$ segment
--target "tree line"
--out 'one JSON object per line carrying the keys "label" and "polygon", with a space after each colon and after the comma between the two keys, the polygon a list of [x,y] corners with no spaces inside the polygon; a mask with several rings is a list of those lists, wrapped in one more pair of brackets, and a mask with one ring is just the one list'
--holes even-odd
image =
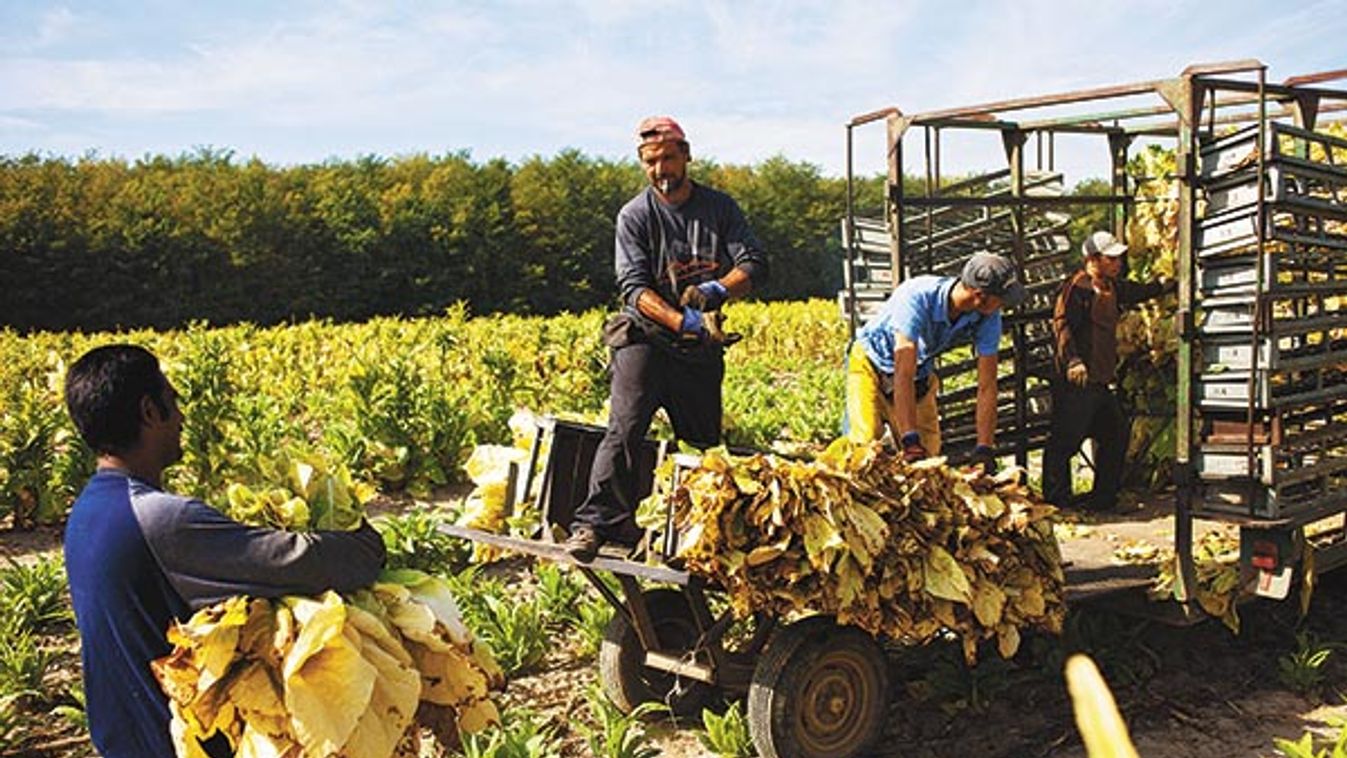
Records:
{"label": "tree line", "polygon": [[[219,324],[242,322],[269,324],[317,317],[351,322],[381,315],[432,315],[461,300],[475,313],[551,314],[616,305],[613,277],[613,221],[618,210],[646,181],[636,161],[600,159],[571,150],[514,164],[501,159],[475,161],[466,153],[361,158],[293,166],[237,159],[228,151],[201,149],[178,157],[151,156],[135,161],[88,156],[80,159],[34,155],[0,157],[0,326],[28,330],[99,330],[146,327],[169,328],[200,319]],[[845,211],[845,180],[823,176],[816,166],[778,156],[753,165],[724,165],[698,159],[693,177],[737,198],[772,261],[772,280],[757,296],[772,300],[834,295],[841,283],[839,222]],[[861,207],[879,207],[883,181],[875,176],[861,182]]]}

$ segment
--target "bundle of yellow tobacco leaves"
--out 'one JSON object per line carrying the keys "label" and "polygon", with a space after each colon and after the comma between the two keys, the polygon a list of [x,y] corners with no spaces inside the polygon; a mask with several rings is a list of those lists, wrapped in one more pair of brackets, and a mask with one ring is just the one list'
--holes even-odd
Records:
{"label": "bundle of yellow tobacco leaves", "polygon": [[[459,733],[472,733],[500,720],[490,692],[504,688],[504,676],[487,647],[470,633],[445,580],[416,570],[385,570],[374,585],[344,597],[331,591],[319,597],[231,598],[204,609],[167,631],[174,651],[151,666],[170,702],[173,735],[178,758],[205,757],[199,741],[220,733],[228,739],[237,758],[297,758],[301,756],[340,756],[344,758],[385,758],[418,755],[421,725],[431,730],[442,744],[457,745]],[[346,470],[310,456],[286,455],[262,462],[263,484],[229,486],[226,511],[239,522],[297,531],[356,528],[373,489],[354,481]]]}
{"label": "bundle of yellow tobacco leaves", "polygon": [[950,468],[938,457],[910,465],[877,444],[857,445],[840,439],[811,462],[763,455],[736,458],[718,450],[706,453],[697,467],[684,472],[674,493],[680,547],[678,553],[688,569],[724,587],[738,616],[760,611],[783,617],[822,612],[875,634],[923,644],[945,629],[960,635],[968,662],[975,661],[979,642],[994,636],[1001,656],[1012,657],[1020,645],[1020,630],[1029,626],[1059,633],[1064,617],[1062,568],[1050,518],[1056,509],[1033,499],[1014,471],[996,478]]}
{"label": "bundle of yellow tobacco leaves", "polygon": [[345,599],[331,591],[318,598],[289,597],[277,600],[234,597],[198,612],[190,619],[168,631],[174,652],[151,665],[170,701],[172,729],[179,758],[205,756],[197,741],[222,732],[240,758],[268,756],[342,756],[346,758],[387,758],[394,755],[417,755],[420,725],[432,728],[443,743],[456,744],[458,732],[471,733],[500,720],[489,691],[503,687],[504,676],[486,648],[464,627],[443,580],[415,571],[386,571],[380,582]]}

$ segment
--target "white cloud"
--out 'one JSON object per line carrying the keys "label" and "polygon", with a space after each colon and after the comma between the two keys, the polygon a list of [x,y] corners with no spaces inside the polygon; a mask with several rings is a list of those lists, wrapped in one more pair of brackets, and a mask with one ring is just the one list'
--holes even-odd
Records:
{"label": "white cloud", "polygon": [[[464,147],[477,156],[519,158],[571,146],[612,157],[630,155],[630,128],[643,115],[671,112],[688,126],[700,154],[723,161],[754,161],[779,152],[838,173],[844,168],[844,123],[853,116],[895,104],[910,113],[1000,99],[1172,76],[1191,62],[1267,55],[1276,80],[1302,71],[1297,61],[1338,57],[1345,23],[1329,1],[1283,10],[1244,0],[1218,15],[1205,4],[1147,0],[1121,4],[1042,0],[1012,2],[757,0],[669,3],[665,0],[522,0],[405,7],[344,0],[338,4],[269,6],[253,17],[229,11],[214,25],[187,11],[166,19],[84,17],[59,5],[35,16],[21,36],[46,41],[0,51],[0,118],[38,126],[0,131],[0,152],[47,146],[43,124],[60,122],[65,133],[133,134],[145,145],[179,146],[208,141],[254,149],[267,161],[312,160],[353,149],[358,152]],[[858,130],[857,161],[862,172],[883,170],[882,125]],[[117,44],[131,23],[147,25],[134,44]],[[993,138],[991,150],[970,154],[979,161],[1001,161]],[[105,44],[69,44],[94,35]],[[952,170],[961,158],[952,152],[944,157]],[[125,145],[92,145],[116,153]]]}
{"label": "white cloud", "polygon": [[0,129],[11,130],[36,131],[42,129],[43,125],[38,121],[31,119],[10,116],[0,115]]}

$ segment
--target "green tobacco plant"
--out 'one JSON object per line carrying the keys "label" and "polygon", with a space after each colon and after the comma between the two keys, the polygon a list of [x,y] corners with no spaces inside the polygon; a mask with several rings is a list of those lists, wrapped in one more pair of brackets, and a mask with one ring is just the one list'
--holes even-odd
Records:
{"label": "green tobacco plant", "polygon": [[533,571],[537,584],[536,592],[548,620],[554,626],[577,626],[581,620],[580,614],[585,593],[585,586],[576,580],[573,575],[556,564],[539,562],[534,565]]}
{"label": "green tobacco plant", "polygon": [[47,488],[48,499],[39,506],[37,517],[38,523],[51,524],[62,523],[68,514],[69,509],[96,469],[96,456],[74,429],[64,428],[56,434],[51,464],[51,474]]}
{"label": "green tobacco plant", "polygon": [[507,675],[514,675],[529,670],[542,660],[550,646],[550,636],[547,626],[547,619],[542,605],[535,599],[525,600],[488,595],[483,598],[485,611],[475,628],[488,645],[500,665]]}
{"label": "green tobacco plant", "polygon": [[1342,719],[1334,719],[1330,723],[1339,730],[1336,737],[1328,741],[1322,740],[1316,741],[1314,733],[1306,731],[1299,739],[1294,741],[1274,737],[1274,744],[1278,754],[1286,758],[1347,758],[1347,722]]}
{"label": "green tobacco plant", "polygon": [[28,629],[17,625],[12,621],[6,620],[0,627],[0,696],[40,697],[44,676],[54,660],[54,656],[40,645],[40,640]]}
{"label": "green tobacco plant", "polygon": [[1089,608],[1068,615],[1061,643],[1052,646],[1052,651],[1043,666],[1046,670],[1061,671],[1070,652],[1086,652],[1093,658],[1108,680],[1121,686],[1142,684],[1153,678],[1163,666],[1161,656],[1146,644],[1144,637],[1153,623],[1144,619],[1132,619],[1102,610]]}
{"label": "green tobacco plant", "polygon": [[746,719],[740,707],[740,701],[734,701],[721,716],[708,709],[703,709],[702,718],[704,731],[697,736],[705,749],[722,758],[750,758],[756,754]]}
{"label": "green tobacco plant", "polygon": [[476,734],[463,735],[462,750],[464,758],[560,758],[562,745],[555,725],[541,720],[537,714],[525,709],[505,711],[501,725]]}
{"label": "green tobacco plant", "polygon": [[420,497],[428,496],[434,487],[446,484],[459,476],[459,462],[472,443],[470,418],[460,393],[442,379],[429,375],[407,356],[362,361],[349,379],[350,400],[354,424],[359,433],[350,449],[343,450],[358,473],[371,475],[392,491],[404,490]]}
{"label": "green tobacco plant", "polygon": [[615,612],[612,606],[603,598],[589,598],[577,605],[578,619],[574,627],[579,636],[579,653],[587,658],[597,655],[609,624]]}
{"label": "green tobacco plant", "polygon": [[640,704],[628,714],[624,714],[616,705],[611,702],[597,685],[591,685],[586,694],[586,700],[595,726],[582,725],[578,728],[584,735],[591,755],[597,758],[657,758],[660,754],[642,725],[642,719],[651,714],[667,711],[667,707],[660,703],[650,702]]}
{"label": "green tobacco plant", "polygon": [[976,713],[984,712],[994,701],[1012,686],[1010,671],[1012,663],[997,657],[989,657],[970,667],[964,659],[961,651],[949,646],[931,650],[936,654],[923,683],[929,694],[937,700],[944,711],[951,713],[969,711]]}
{"label": "green tobacco plant", "polygon": [[514,396],[520,384],[520,372],[510,352],[494,347],[489,347],[477,358],[486,370],[490,392],[488,401],[487,416],[483,421],[478,437],[484,442],[507,444],[511,437],[508,422],[514,410]]}
{"label": "green tobacco plant", "polygon": [[458,571],[467,566],[471,555],[471,543],[439,531],[438,527],[449,519],[446,515],[432,510],[408,510],[400,515],[380,516],[373,523],[383,538],[387,551],[387,568],[409,568],[441,576]]}
{"label": "green tobacco plant", "polygon": [[0,402],[5,409],[0,415],[0,508],[8,508],[15,528],[30,529],[40,521],[49,523],[58,519],[68,505],[51,486],[60,451],[70,438],[60,392],[60,369],[39,365],[24,367],[14,384],[0,387]]}
{"label": "green tobacco plant", "polygon": [[76,683],[67,687],[64,694],[63,702],[51,708],[51,714],[84,732],[88,732],[88,720],[86,702],[84,689],[80,683]]}
{"label": "green tobacco plant", "polygon": [[295,446],[302,437],[294,419],[288,415],[284,406],[275,402],[274,398],[250,394],[239,396],[234,405],[235,425],[232,437],[233,455],[238,469],[254,474],[261,474],[256,469],[256,462],[274,456],[277,451]]}
{"label": "green tobacco plant", "polygon": [[51,627],[73,621],[72,611],[67,601],[67,581],[62,562],[57,558],[43,558],[30,564],[21,564],[10,558],[6,569],[0,570],[0,612],[8,623],[20,628],[42,631]]}
{"label": "green tobacco plant", "polygon": [[231,425],[235,417],[234,405],[237,387],[231,375],[231,357],[234,341],[228,332],[208,329],[203,322],[195,322],[182,335],[182,353],[177,361],[169,362],[164,370],[180,394],[180,408],[184,416],[182,440],[182,462],[177,470],[174,485],[179,490],[189,492],[210,502],[222,495],[228,477],[227,464],[230,458]]}
{"label": "green tobacco plant", "polygon": [[494,597],[504,597],[507,593],[504,583],[500,579],[483,575],[480,565],[472,564],[455,573],[445,577],[451,591],[458,603],[465,620],[469,627],[475,629],[485,623],[490,613],[486,599]]}
{"label": "green tobacco plant", "polygon": [[1324,682],[1325,674],[1324,668],[1333,651],[1343,647],[1342,643],[1321,642],[1312,634],[1306,631],[1301,631],[1296,634],[1296,649],[1278,659],[1279,677],[1283,684],[1298,693],[1306,695],[1317,693]]}

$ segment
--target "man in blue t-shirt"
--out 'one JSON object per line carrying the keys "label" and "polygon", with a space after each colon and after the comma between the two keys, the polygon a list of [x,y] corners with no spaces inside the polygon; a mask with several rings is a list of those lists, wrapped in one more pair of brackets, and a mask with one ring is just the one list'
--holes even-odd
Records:
{"label": "man in blue t-shirt", "polygon": [[887,424],[909,462],[939,454],[941,443],[936,399],[939,383],[935,371],[935,358],[957,344],[971,341],[976,351],[978,385],[976,414],[977,442],[972,461],[986,468],[994,467],[994,440],[997,411],[997,360],[1002,323],[1000,308],[1019,304],[1025,292],[1011,261],[991,253],[977,253],[966,263],[959,277],[917,276],[902,283],[888,299],[880,312],[862,328],[848,354],[846,385],[847,436],[854,441],[862,442],[881,439]]}
{"label": "man in blue t-shirt", "polygon": [[[175,392],[152,353],[133,345],[107,345],[90,350],[71,366],[64,385],[67,408],[84,441],[97,453],[97,470],[72,507],[65,532],[64,557],[80,640],[88,724],[94,746],[104,758],[174,758],[168,701],[153,676],[149,663],[172,652],[165,635],[172,621],[186,621],[193,612],[231,596],[315,595],[328,590],[351,591],[374,583],[386,557],[382,537],[365,522],[355,531],[292,532],[241,525],[200,501],[160,490],[163,470],[181,457],[182,417]],[[232,750],[221,734],[202,745],[208,756],[228,756]]]}
{"label": "man in blue t-shirt", "polygon": [[729,195],[692,181],[686,173],[692,155],[683,129],[670,117],[646,118],[637,128],[638,155],[650,185],[623,207],[616,220],[615,271],[624,309],[605,325],[604,341],[611,349],[611,388],[608,426],[595,454],[586,500],[576,509],[573,527],[564,548],[577,560],[592,561],[602,543],[634,544],[642,533],[633,520],[638,501],[636,466],[655,411],[664,407],[678,439],[704,449],[720,442],[722,409],[723,347],[715,315],[725,302],[765,283],[768,261],[737,203]]}

